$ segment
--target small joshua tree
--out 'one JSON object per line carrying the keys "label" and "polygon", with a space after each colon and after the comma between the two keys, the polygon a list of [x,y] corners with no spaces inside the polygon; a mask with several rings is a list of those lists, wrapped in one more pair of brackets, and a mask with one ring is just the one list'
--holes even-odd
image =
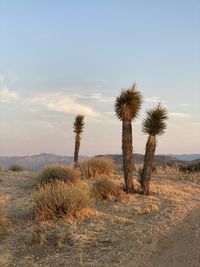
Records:
{"label": "small joshua tree", "polygon": [[74,159],[74,167],[76,168],[78,165],[79,150],[80,148],[81,132],[82,134],[84,127],[84,116],[80,115],[77,115],[74,122],[73,127],[75,135],[76,133],[75,138],[75,142]]}
{"label": "small joshua tree", "polygon": [[167,114],[167,110],[159,104],[158,106],[154,108],[147,111],[147,117],[144,119],[142,127],[143,126],[142,130],[144,133],[149,135],[146,145],[146,149],[145,153],[144,160],[143,168],[141,174],[141,179],[140,181],[143,193],[143,194],[148,195],[149,195],[149,186],[151,178],[152,170],[154,162],[154,158],[156,147],[156,136],[158,135],[162,135],[167,126],[166,125],[166,119],[168,118]]}
{"label": "small joshua tree", "polygon": [[123,163],[123,167],[125,184],[125,188],[128,194],[134,191],[133,184],[133,172],[134,168],[133,159],[132,133],[132,126],[131,122],[136,118],[141,107],[142,101],[142,96],[140,92],[136,90],[136,84],[133,84],[132,88],[122,90],[121,95],[116,98],[115,107],[115,111],[118,118],[118,119],[122,121],[122,145]]}

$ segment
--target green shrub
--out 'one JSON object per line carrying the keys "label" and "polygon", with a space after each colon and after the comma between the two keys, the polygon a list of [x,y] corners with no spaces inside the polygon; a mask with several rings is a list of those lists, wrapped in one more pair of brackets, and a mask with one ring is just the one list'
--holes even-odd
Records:
{"label": "green shrub", "polygon": [[114,171],[116,167],[112,160],[112,159],[105,157],[94,157],[96,158],[91,158],[91,159],[80,162],[80,168],[81,174],[83,178],[98,178],[102,176],[107,176],[113,174]]}
{"label": "green shrub", "polygon": [[119,188],[119,186],[111,180],[104,178],[104,179],[97,181],[93,184],[92,190],[92,194],[95,199],[108,199],[112,196],[115,196],[117,191]]}
{"label": "green shrub", "polygon": [[40,182],[45,183],[54,181],[58,180],[62,180],[66,182],[76,182],[79,178],[80,180],[80,175],[79,171],[74,169],[71,167],[63,165],[57,164],[53,165],[50,165],[44,168],[41,172],[39,176],[39,178]]}
{"label": "green shrub", "polygon": [[25,170],[22,166],[18,164],[13,164],[15,165],[10,166],[9,170],[12,171],[16,171],[16,172],[20,171],[24,171]]}
{"label": "green shrub", "polygon": [[76,184],[66,183],[63,181],[56,181],[56,182],[39,185],[33,195],[33,199],[35,203],[36,213],[41,219],[53,219],[57,217],[61,217],[66,215],[75,216],[77,212],[87,207],[90,203],[91,198],[91,194],[90,189],[87,183],[80,181]]}

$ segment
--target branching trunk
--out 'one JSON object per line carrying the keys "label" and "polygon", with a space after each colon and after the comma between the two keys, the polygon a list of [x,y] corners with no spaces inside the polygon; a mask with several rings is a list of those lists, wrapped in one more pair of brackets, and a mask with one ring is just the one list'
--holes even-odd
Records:
{"label": "branching trunk", "polygon": [[75,141],[74,159],[74,166],[75,168],[78,167],[78,160],[80,145],[80,137],[77,133]]}
{"label": "branching trunk", "polygon": [[145,154],[144,161],[143,169],[141,175],[141,181],[140,181],[143,192],[145,195],[149,195],[149,186],[151,178],[152,171],[154,160],[155,151],[156,147],[156,137],[152,135],[149,135],[148,141],[147,141]]}
{"label": "branching trunk", "polygon": [[122,143],[123,161],[123,167],[125,184],[127,193],[131,193],[134,191],[133,182],[133,157],[132,138],[132,128],[131,121],[127,120],[126,121],[122,121]]}

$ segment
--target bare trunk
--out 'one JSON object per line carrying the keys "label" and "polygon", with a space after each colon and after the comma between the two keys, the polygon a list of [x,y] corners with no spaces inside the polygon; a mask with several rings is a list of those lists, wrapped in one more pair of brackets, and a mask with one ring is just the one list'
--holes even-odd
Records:
{"label": "bare trunk", "polygon": [[127,120],[126,121],[122,121],[122,143],[123,161],[123,166],[125,185],[127,193],[131,193],[134,191],[133,182],[133,156],[132,137],[132,128],[131,121]]}
{"label": "bare trunk", "polygon": [[74,168],[77,168],[78,166],[78,160],[80,145],[80,137],[77,133],[75,141],[74,159]]}
{"label": "bare trunk", "polygon": [[141,181],[140,181],[143,192],[145,195],[149,195],[149,186],[151,178],[152,171],[154,160],[155,151],[156,147],[156,137],[152,135],[149,135],[148,141],[147,141],[145,154],[144,159],[144,163],[142,172],[141,177]]}

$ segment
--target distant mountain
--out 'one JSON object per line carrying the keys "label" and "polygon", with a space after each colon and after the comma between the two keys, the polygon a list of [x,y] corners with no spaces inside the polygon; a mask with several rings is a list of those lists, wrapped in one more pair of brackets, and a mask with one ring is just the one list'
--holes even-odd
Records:
{"label": "distant mountain", "polygon": [[[42,153],[42,154],[30,156],[16,157],[0,157],[0,165],[7,169],[14,164],[18,164],[24,167],[24,168],[33,169],[40,169],[47,165],[55,163],[66,164],[71,164],[73,161],[73,157],[71,156],[62,156],[54,154]],[[84,156],[80,156],[80,159],[85,159],[88,157]]]}
{"label": "distant mountain", "polygon": [[[71,156],[62,156],[54,154],[42,153],[42,154],[30,156],[16,157],[0,157],[0,165],[8,169],[11,165],[16,164],[18,164],[25,168],[38,170],[43,168],[44,166],[55,163],[68,164],[74,163],[73,162],[73,157]],[[181,164],[186,165],[192,162],[192,160],[198,161],[196,159],[200,158],[200,154],[187,154],[185,155],[156,155],[155,158],[155,163],[162,166],[169,165],[179,165]],[[98,155],[101,156],[107,156],[112,158],[114,162],[120,165],[122,165],[122,155],[112,154],[110,154],[105,155]],[[140,154],[134,154],[134,159],[135,163],[140,164],[142,164],[144,159],[144,155]],[[86,159],[89,157],[85,156],[80,156],[80,160]]]}
{"label": "distant mountain", "polygon": [[197,160],[195,159],[200,159],[200,154],[182,154],[178,155],[174,154],[170,154],[169,156],[175,157],[180,160],[188,161]]}

